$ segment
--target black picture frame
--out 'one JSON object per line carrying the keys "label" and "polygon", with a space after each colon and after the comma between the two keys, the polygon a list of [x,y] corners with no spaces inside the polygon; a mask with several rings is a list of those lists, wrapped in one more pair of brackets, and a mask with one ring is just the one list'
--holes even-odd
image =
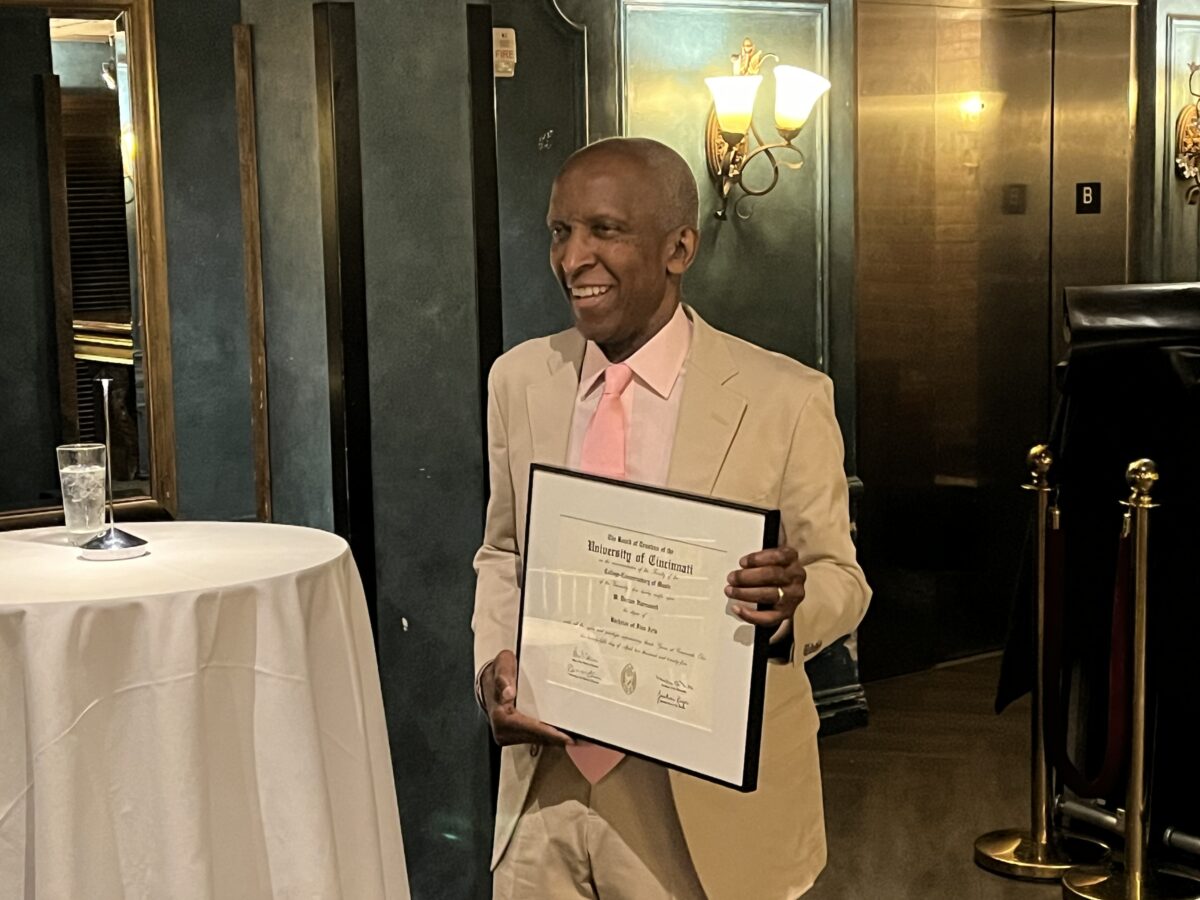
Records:
{"label": "black picture frame", "polygon": [[[516,646],[519,674],[525,631],[526,591],[528,580],[529,540],[535,513],[533,499],[540,472],[569,477],[592,483],[606,484],[618,491],[663,496],[687,503],[727,509],[762,516],[762,550],[778,547],[780,514],[778,509],[765,509],[721,498],[624,481],[556,466],[534,463],[530,467],[522,561],[521,593]],[[689,767],[673,759],[651,756],[608,741],[602,734],[585,732],[577,729],[563,729],[573,737],[667,766],[681,772],[746,793],[756,791],[761,743],[769,632],[766,628],[755,628],[750,663],[749,691],[746,698],[747,710],[746,729],[742,749],[741,777],[737,780],[724,779]],[[518,703],[521,679],[518,675]]]}

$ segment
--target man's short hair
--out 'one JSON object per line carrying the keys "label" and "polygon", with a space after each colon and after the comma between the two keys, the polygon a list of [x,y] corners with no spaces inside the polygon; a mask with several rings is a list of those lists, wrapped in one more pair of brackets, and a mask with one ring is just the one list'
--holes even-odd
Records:
{"label": "man's short hair", "polygon": [[644,168],[652,181],[659,186],[658,221],[665,232],[683,226],[698,229],[699,201],[696,181],[688,164],[675,150],[653,139],[637,137],[619,137],[605,139],[588,145],[574,152],[564,164],[559,173],[559,178],[577,163],[598,154],[611,153],[625,158]]}

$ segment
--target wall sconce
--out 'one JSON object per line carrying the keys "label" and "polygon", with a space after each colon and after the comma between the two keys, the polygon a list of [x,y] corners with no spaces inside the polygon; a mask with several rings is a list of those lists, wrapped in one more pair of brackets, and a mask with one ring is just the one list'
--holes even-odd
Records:
{"label": "wall sconce", "polygon": [[[721,196],[721,205],[715,214],[718,219],[726,219],[729,199],[735,186],[743,193],[734,203],[735,214],[743,199],[766,195],[778,183],[780,162],[772,151],[791,151],[800,158],[797,162],[782,162],[787,168],[800,170],[805,161],[803,153],[792,143],[807,121],[815,104],[830,88],[830,82],[821,76],[801,68],[779,64],[773,68],[776,84],[775,123],[781,141],[765,143],[752,121],[755,97],[762,81],[761,66],[768,57],[778,61],[776,54],[759,52],[750,38],[745,38],[740,53],[731,55],[733,75],[704,79],[713,96],[714,104],[707,123],[705,147],[709,170]],[[771,163],[772,177],[766,187],[759,189],[750,188],[743,183],[743,175],[750,161],[761,154]],[[749,136],[754,136],[756,146],[751,150]]]}
{"label": "wall sconce", "polygon": [[987,106],[979,93],[971,93],[959,102],[959,111],[964,120],[976,123]]}
{"label": "wall sconce", "polygon": [[1194,85],[1196,74],[1200,67],[1197,63],[1189,63],[1190,73],[1188,87],[1194,99],[1180,110],[1176,123],[1176,155],[1175,160],[1180,177],[1191,180],[1192,184],[1187,188],[1186,200],[1189,205],[1196,205],[1200,198],[1200,105],[1200,95]]}

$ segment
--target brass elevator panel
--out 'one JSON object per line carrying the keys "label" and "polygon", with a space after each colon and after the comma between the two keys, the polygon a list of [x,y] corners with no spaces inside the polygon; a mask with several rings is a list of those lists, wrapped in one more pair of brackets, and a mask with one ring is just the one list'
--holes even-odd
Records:
{"label": "brass elevator panel", "polygon": [[[1126,281],[1129,169],[1131,154],[1131,8],[1124,6],[988,9],[866,1],[858,7],[858,215],[857,314],[859,470],[866,489],[861,518],[862,558],[877,594],[861,635],[864,676],[878,678],[997,648],[1003,643],[1026,530],[1027,510],[1018,491],[1026,448],[1046,438],[1054,403],[1053,366],[1062,355],[1061,293],[1063,286]],[[1077,192],[1100,203],[1097,211],[1075,205]]]}

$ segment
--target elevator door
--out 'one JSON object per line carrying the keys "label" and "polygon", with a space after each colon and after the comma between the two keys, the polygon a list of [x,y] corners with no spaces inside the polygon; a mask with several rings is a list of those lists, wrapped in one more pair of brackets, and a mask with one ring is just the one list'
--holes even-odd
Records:
{"label": "elevator door", "polygon": [[[859,6],[858,255],[859,467],[866,488],[861,517],[861,558],[876,595],[860,634],[863,677],[884,677],[999,648],[1004,642],[1029,520],[1030,496],[1018,487],[1026,478],[1025,453],[1047,435],[1054,402],[1053,366],[1061,351],[1056,298],[1064,285],[1125,281],[1125,217],[1129,152],[1129,11],[1121,7],[1080,10],[976,10],[867,1]],[[1103,202],[1097,211],[1074,208],[1077,184],[1091,185]]]}

